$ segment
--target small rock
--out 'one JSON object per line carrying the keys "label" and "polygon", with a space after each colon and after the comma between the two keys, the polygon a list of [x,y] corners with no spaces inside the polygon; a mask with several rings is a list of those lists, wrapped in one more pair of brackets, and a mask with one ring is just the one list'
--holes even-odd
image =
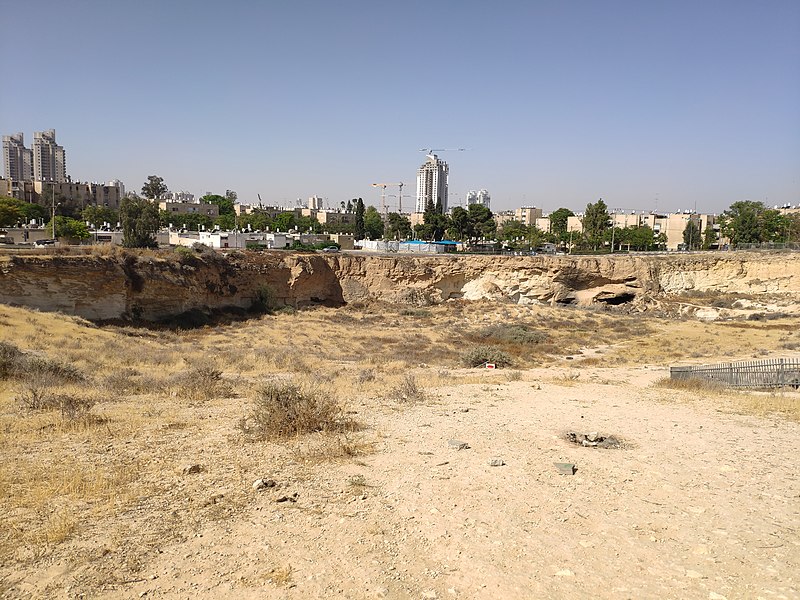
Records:
{"label": "small rock", "polygon": [[274,487],[277,485],[275,481],[271,479],[256,479],[252,485],[253,489],[259,491]]}
{"label": "small rock", "polygon": [[555,576],[564,577],[573,577],[574,573],[570,570],[568,569],[564,569],[557,572],[556,572]]}
{"label": "small rock", "polygon": [[686,574],[685,572],[686,577],[693,578],[693,579],[702,577],[701,573],[698,572],[693,570],[686,570]]}
{"label": "small rock", "polygon": [[422,592],[422,598],[426,600],[434,600],[439,597],[438,596],[436,592],[431,590],[427,591]]}
{"label": "small rock", "polygon": [[593,442],[598,441],[598,432],[591,432],[587,434],[586,433],[586,438],[589,442]]}
{"label": "small rock", "polygon": [[708,599],[711,600],[727,600],[727,598],[723,595],[716,593],[712,591],[713,592],[709,592]]}
{"label": "small rock", "polygon": [[184,467],[182,471],[184,475],[200,473],[202,470],[202,466],[198,464],[191,464],[193,465],[188,465]]}
{"label": "small rock", "polygon": [[554,463],[554,465],[560,474],[574,475],[576,469],[574,464],[570,463]]}
{"label": "small rock", "polygon": [[464,408],[460,409],[462,413],[468,413],[470,409],[468,408]]}
{"label": "small rock", "polygon": [[278,503],[287,502],[297,502],[298,496],[299,498],[299,493],[296,492],[289,496],[282,496],[276,499],[277,504]]}
{"label": "small rock", "polygon": [[389,594],[389,589],[387,588],[381,588],[377,590],[376,589],[375,596],[379,598],[384,598],[388,596]]}
{"label": "small rock", "polygon": [[496,467],[503,466],[506,464],[503,459],[499,458],[491,458],[489,461],[489,466]]}
{"label": "small rock", "polygon": [[452,439],[447,442],[449,447],[457,450],[470,449],[469,443],[458,440]]}

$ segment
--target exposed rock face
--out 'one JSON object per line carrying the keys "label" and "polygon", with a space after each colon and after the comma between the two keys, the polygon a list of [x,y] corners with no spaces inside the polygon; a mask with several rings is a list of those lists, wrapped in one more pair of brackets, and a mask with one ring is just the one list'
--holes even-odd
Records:
{"label": "exposed rock face", "polygon": [[261,290],[268,289],[278,305],[300,306],[317,303],[336,305],[358,300],[377,299],[413,304],[439,303],[452,298],[487,299],[525,304],[538,302],[590,304],[594,302],[617,304],[669,294],[699,291],[800,296],[800,254],[720,253],[662,256],[573,257],[569,256],[499,257],[495,256],[437,257],[290,254],[285,252],[237,253],[226,258],[221,255],[182,258],[170,252],[162,255],[116,252],[108,256],[66,255],[5,256],[0,258],[0,302],[74,314],[91,319],[136,318],[158,320],[193,310],[248,308]]}

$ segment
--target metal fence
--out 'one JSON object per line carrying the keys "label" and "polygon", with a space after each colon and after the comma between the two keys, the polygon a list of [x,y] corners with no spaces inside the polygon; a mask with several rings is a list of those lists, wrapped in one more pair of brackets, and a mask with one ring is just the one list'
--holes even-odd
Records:
{"label": "metal fence", "polygon": [[758,361],[745,361],[713,365],[679,366],[670,368],[670,377],[677,380],[698,379],[719,383],[730,387],[753,388],[772,388],[789,387],[800,390],[800,359],[794,358],[781,358]]}

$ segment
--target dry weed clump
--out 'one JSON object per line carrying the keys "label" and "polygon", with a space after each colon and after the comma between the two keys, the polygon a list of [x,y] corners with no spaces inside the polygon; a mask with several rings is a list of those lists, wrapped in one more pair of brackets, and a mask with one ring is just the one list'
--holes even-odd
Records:
{"label": "dry weed clump", "polygon": [[427,395],[424,389],[418,382],[416,376],[406,373],[398,384],[389,389],[387,396],[388,398],[399,402],[423,402],[427,399]]}
{"label": "dry weed clump", "polygon": [[44,379],[53,379],[63,382],[81,382],[86,380],[86,377],[76,366],[44,356],[33,355],[22,351],[16,345],[6,342],[0,342],[0,379],[23,378],[33,380]]}
{"label": "dry weed clump", "polygon": [[685,391],[696,392],[714,393],[719,394],[725,393],[726,389],[721,383],[701,378],[695,377],[683,379],[674,379],[670,377],[663,377],[654,383],[655,387],[672,389]]}
{"label": "dry weed clump", "polygon": [[208,401],[214,398],[231,396],[233,392],[233,386],[222,377],[222,371],[212,366],[199,366],[173,376],[170,381],[170,386],[177,397],[196,402]]}
{"label": "dry weed clump", "polygon": [[264,383],[256,390],[251,414],[241,420],[239,424],[240,429],[250,438],[256,440],[277,440],[314,432],[338,432],[355,430],[358,426],[353,419],[346,414],[340,402],[318,388],[299,385],[292,381],[276,380]]}

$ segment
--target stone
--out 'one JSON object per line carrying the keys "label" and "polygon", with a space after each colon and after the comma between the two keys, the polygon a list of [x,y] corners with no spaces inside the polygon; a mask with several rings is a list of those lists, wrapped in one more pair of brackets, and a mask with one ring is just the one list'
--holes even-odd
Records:
{"label": "stone", "polygon": [[470,445],[466,442],[454,439],[448,440],[448,446],[456,450],[470,449]]}
{"label": "stone", "polygon": [[491,458],[489,461],[489,466],[496,467],[503,466],[506,464],[503,459],[499,458]]}
{"label": "stone", "polygon": [[200,473],[202,470],[202,466],[198,464],[191,464],[193,465],[188,465],[184,467],[182,471],[184,475]]}
{"label": "stone", "polygon": [[280,497],[275,500],[277,503],[288,502],[297,502],[298,496],[299,498],[299,493],[296,492],[291,495],[283,496]]}
{"label": "stone", "polygon": [[727,600],[727,598],[723,595],[716,593],[712,591],[713,592],[709,592],[708,599],[711,600]]}
{"label": "stone", "polygon": [[701,573],[698,572],[694,570],[686,570],[686,574],[685,572],[686,577],[690,578],[697,579],[702,577]]}
{"label": "stone", "polygon": [[567,569],[563,569],[556,572],[555,576],[562,577],[572,577],[575,575],[574,574],[571,570]]}
{"label": "stone", "polygon": [[599,437],[597,432],[591,432],[587,434],[586,433],[586,438],[589,442],[593,442],[598,441],[598,437]]}
{"label": "stone", "polygon": [[557,469],[559,473],[569,475],[574,475],[576,468],[574,464],[570,463],[553,463]]}
{"label": "stone", "polygon": [[271,479],[256,479],[252,485],[253,489],[257,491],[261,491],[270,488],[276,487],[276,482]]}
{"label": "stone", "polygon": [[429,591],[424,591],[422,594],[422,598],[426,600],[434,600],[439,597],[438,596],[436,592],[432,590],[427,590]]}

